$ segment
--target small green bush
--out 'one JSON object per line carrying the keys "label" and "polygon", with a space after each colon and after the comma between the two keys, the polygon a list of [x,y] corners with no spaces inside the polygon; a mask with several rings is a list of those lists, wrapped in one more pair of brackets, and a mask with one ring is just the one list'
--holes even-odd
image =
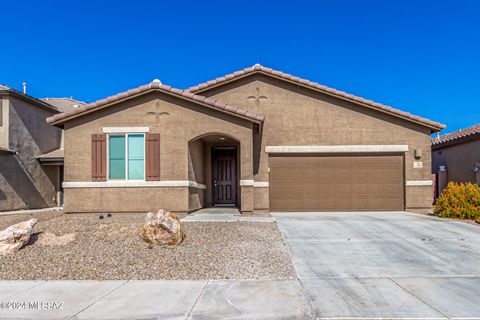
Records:
{"label": "small green bush", "polygon": [[449,182],[448,186],[444,190],[437,200],[434,209],[434,213],[438,216],[447,218],[470,219],[480,222],[480,185],[470,183],[462,184],[464,183],[458,184],[454,182]]}

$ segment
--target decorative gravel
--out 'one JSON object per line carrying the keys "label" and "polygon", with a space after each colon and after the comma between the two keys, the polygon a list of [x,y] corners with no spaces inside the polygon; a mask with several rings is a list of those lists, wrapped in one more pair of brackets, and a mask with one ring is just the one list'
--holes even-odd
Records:
{"label": "decorative gravel", "polygon": [[0,256],[0,279],[6,280],[91,279],[105,280],[110,279],[278,279],[293,278],[295,274],[284,243],[275,222],[184,222],[186,237],[183,243],[174,248],[154,246],[143,242],[138,235],[138,229],[144,218],[144,214],[130,215],[115,215],[99,220],[98,215],[85,215],[65,215],[37,223],[29,244],[16,253],[6,256]]}

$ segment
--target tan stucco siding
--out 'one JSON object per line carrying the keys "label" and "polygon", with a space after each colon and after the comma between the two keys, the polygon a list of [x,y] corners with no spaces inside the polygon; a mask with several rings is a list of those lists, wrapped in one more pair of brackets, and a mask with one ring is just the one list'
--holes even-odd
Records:
{"label": "tan stucco siding", "polygon": [[467,182],[480,183],[479,174],[474,172],[473,170],[476,164],[480,162],[480,140],[476,140],[463,143],[451,145],[443,148],[432,151],[433,160],[432,171],[434,173],[438,172],[440,166],[446,166],[448,181],[454,181],[459,183],[463,182],[463,183]]}
{"label": "tan stucco siding", "polygon": [[204,174],[204,146],[202,140],[197,140],[189,144],[188,165],[188,180],[197,182],[205,185]]}
{"label": "tan stucco siding", "polygon": [[[422,126],[373,110],[286,83],[259,75],[255,75],[202,93],[202,94],[239,107],[266,115],[261,144],[260,160],[258,173],[255,177],[255,181],[268,181],[268,155],[265,151],[265,146],[326,145],[409,145],[409,150],[405,155],[405,170],[406,180],[431,180],[430,130]],[[413,192],[407,192],[406,207],[431,207],[431,186],[414,187],[422,190],[422,200],[408,196]],[[255,207],[259,209],[266,206],[265,190],[255,191]],[[414,168],[414,149],[422,149],[422,168]],[[256,101],[257,96],[267,97]]]}
{"label": "tan stucco siding", "polygon": [[[195,164],[189,163],[192,159],[189,153],[189,142],[201,136],[213,133],[228,135],[242,142],[240,147],[243,157],[241,175],[247,179],[253,179],[253,172],[251,162],[252,135],[251,122],[213,110],[161,93],[152,93],[139,97],[76,119],[65,124],[65,182],[82,182],[91,181],[91,134],[102,133],[102,127],[149,127],[151,133],[160,133],[160,180],[164,181],[197,179],[194,175],[193,168],[200,170],[200,165],[195,157]],[[189,197],[188,187],[184,187],[184,197],[169,198],[168,203],[164,203],[165,207],[181,211],[188,211],[194,204],[203,202],[203,196],[194,190]],[[75,202],[73,189],[65,189],[65,202],[66,212],[70,211]],[[139,212],[148,210],[149,205],[143,203],[145,199],[136,200],[133,196],[133,200]],[[150,193],[163,193],[166,188],[150,188]],[[188,198],[196,197],[199,199],[193,199],[190,206]],[[76,195],[81,191],[75,190]]]}
{"label": "tan stucco siding", "polygon": [[80,213],[87,212],[91,213],[114,212],[145,212],[155,210],[162,208],[175,212],[186,213],[188,210],[188,188],[178,187],[180,188],[171,188],[164,187],[160,188],[91,188],[65,189],[65,211],[69,213],[79,212]]}

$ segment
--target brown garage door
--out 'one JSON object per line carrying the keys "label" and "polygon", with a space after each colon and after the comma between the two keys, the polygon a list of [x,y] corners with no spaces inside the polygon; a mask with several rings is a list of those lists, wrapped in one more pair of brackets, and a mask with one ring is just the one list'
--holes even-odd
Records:
{"label": "brown garage door", "polygon": [[269,181],[270,211],[377,211],[404,210],[404,192],[403,155],[341,155],[337,156],[297,155],[271,155],[269,159],[270,175]]}

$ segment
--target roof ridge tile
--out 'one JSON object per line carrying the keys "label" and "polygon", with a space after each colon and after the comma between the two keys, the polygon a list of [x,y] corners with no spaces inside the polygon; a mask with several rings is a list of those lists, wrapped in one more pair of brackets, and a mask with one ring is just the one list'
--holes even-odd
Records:
{"label": "roof ridge tile", "polygon": [[[281,78],[290,80],[297,83],[306,85],[312,88],[331,93],[358,103],[360,103],[383,110],[387,111],[395,115],[399,115],[408,119],[413,120],[422,124],[438,130],[444,129],[445,125],[425,118],[401,111],[401,110],[388,106],[351,94],[305,79],[280,71],[265,67],[259,64],[255,64],[253,67],[247,68],[231,73],[219,78],[198,84],[185,90],[188,91],[195,92],[224,82],[242,76],[257,72],[262,72],[280,77]],[[226,80],[216,80],[224,78]]]}
{"label": "roof ridge tile", "polygon": [[480,124],[477,124],[466,128],[462,128],[456,131],[442,135],[440,135],[437,137],[431,139],[431,144],[434,145],[439,145],[448,142],[457,140],[468,137],[475,134],[480,134]]}
{"label": "roof ridge tile", "polygon": [[263,121],[265,117],[239,108],[222,103],[215,99],[192,93],[192,92],[171,87],[171,86],[161,84],[159,81],[152,81],[151,83],[127,90],[87,104],[82,105],[76,109],[62,112],[47,118],[47,123],[53,123],[63,119],[69,118],[70,116],[79,115],[85,112],[99,107],[103,105],[111,103],[151,90],[158,90],[182,97],[211,106],[219,110],[224,110],[255,121]]}

